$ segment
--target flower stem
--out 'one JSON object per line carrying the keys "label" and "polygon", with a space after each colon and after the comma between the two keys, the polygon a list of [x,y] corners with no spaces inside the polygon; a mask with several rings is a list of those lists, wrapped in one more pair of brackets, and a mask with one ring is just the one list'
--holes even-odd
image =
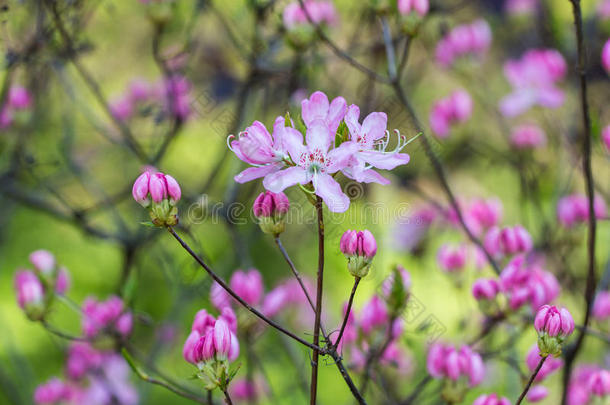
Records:
{"label": "flower stem", "polygon": [[233,403],[227,390],[226,389],[222,391],[225,397],[225,401],[227,405],[233,405]]}
{"label": "flower stem", "polygon": [[[313,342],[314,346],[318,346],[319,342],[319,336],[321,319],[322,307],[323,280],[324,260],[324,225],[322,199],[317,195],[315,207],[317,212],[318,224],[318,261],[317,284],[315,316],[313,335]],[[312,358],[312,368],[310,392],[310,405],[316,405],[318,374],[318,363],[319,351],[314,348]]]}
{"label": "flower stem", "polygon": [[225,281],[220,278],[189,246],[175,231],[172,227],[168,226],[167,229],[169,232],[180,244],[215,281],[243,306],[259,318],[274,328],[313,350],[325,353],[324,349],[318,346],[317,342],[313,344],[297,336],[272,320],[267,317],[244,301],[240,296],[227,285]]}
{"label": "flower stem", "polygon": [[338,337],[334,345],[335,350],[339,345],[347,324],[351,310],[355,293],[361,279],[360,277],[355,277],[354,285],[351,291],[349,299],[348,304],[344,318]]}
{"label": "flower stem", "polygon": [[548,356],[546,356],[541,358],[536,368],[530,378],[528,382],[523,391],[519,397],[515,405],[520,405],[530,388]]}

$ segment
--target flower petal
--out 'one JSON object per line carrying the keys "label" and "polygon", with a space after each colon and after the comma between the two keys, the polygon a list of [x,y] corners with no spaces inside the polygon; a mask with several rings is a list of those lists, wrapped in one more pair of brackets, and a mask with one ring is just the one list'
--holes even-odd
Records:
{"label": "flower petal", "polygon": [[356,140],[361,131],[361,126],[358,121],[360,112],[359,107],[353,104],[349,106],[349,107],[345,116],[345,122],[349,130],[352,140]]}
{"label": "flower petal", "polygon": [[314,120],[308,127],[306,134],[307,147],[309,151],[313,151],[318,148],[321,152],[326,153],[330,146],[332,140],[334,140],[334,134],[330,132],[330,131],[326,124],[321,120]]}
{"label": "flower petal", "polygon": [[302,116],[303,120],[308,128],[316,119],[325,119],[328,114],[329,110],[329,101],[327,97],[324,93],[320,91],[316,91],[309,98],[302,101]]}
{"label": "flower petal", "polygon": [[391,170],[400,165],[404,165],[408,163],[410,159],[409,155],[405,153],[387,153],[376,151],[361,151],[358,156],[366,162],[375,167],[380,169]]}
{"label": "flower petal", "polygon": [[295,166],[269,174],[263,181],[263,186],[268,190],[275,193],[278,193],[289,187],[298,183],[303,184],[307,183],[307,172],[302,168],[298,166]]}
{"label": "flower petal", "polygon": [[328,154],[328,159],[330,162],[327,167],[327,172],[334,173],[346,167],[350,162],[354,155],[358,150],[359,147],[357,143],[350,141],[342,143],[339,147],[331,150]]}
{"label": "flower petal", "polygon": [[335,134],[337,130],[341,121],[344,117],[347,111],[347,103],[343,97],[337,97],[331,102],[328,113],[327,119],[327,123],[331,132]]}
{"label": "flower petal", "polygon": [[255,179],[266,176],[271,173],[275,172],[281,169],[282,165],[280,162],[275,164],[271,164],[258,167],[250,167],[235,176],[234,180],[239,183],[243,183],[248,182]]}
{"label": "flower petal", "polygon": [[331,212],[344,212],[349,208],[350,202],[349,198],[342,192],[341,187],[330,175],[323,173],[319,173],[313,176],[312,180],[316,194],[321,197]]}
{"label": "flower petal", "polygon": [[387,127],[387,115],[382,112],[371,112],[364,120],[362,126],[362,132],[366,135],[367,141],[376,140],[382,138],[385,134]]}

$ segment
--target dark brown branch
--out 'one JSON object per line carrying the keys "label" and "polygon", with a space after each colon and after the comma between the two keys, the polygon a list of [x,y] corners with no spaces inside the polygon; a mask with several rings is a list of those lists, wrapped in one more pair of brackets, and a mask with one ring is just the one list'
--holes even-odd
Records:
{"label": "dark brown branch", "polygon": [[[317,195],[315,206],[317,214],[318,238],[318,260],[317,283],[315,317],[313,335],[313,342],[316,347],[319,343],[319,338],[321,318],[322,308],[323,282],[324,260],[324,224],[322,199]],[[319,355],[319,351],[314,349],[312,357],[312,367],[310,393],[310,405],[315,405],[317,398],[318,369]]]}
{"label": "dark brown branch", "polygon": [[515,405],[520,405],[530,388],[548,356],[546,356],[541,358],[536,368],[532,374],[529,380],[521,394],[518,399]]}

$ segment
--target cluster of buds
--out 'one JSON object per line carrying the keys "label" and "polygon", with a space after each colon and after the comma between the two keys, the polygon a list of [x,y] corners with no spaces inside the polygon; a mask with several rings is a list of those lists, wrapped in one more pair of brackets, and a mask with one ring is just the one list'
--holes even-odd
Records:
{"label": "cluster of buds", "polygon": [[511,405],[510,401],[505,397],[500,397],[494,393],[492,394],[479,396],[473,403],[473,405]]}
{"label": "cluster of buds", "polygon": [[69,286],[69,276],[66,268],[58,265],[53,254],[45,250],[37,250],[30,254],[29,259],[35,271],[27,270],[20,270],[15,274],[14,285],[17,295],[18,304],[25,312],[29,319],[34,320],[41,320],[45,315],[52,302],[55,295],[64,295]]}
{"label": "cluster of buds", "polygon": [[273,193],[269,191],[265,191],[258,196],[254,202],[253,207],[253,212],[256,218],[258,219],[261,230],[265,233],[271,234],[276,237],[285,230],[285,217],[290,207],[290,202],[287,197],[283,192],[277,193]]}
{"label": "cluster of buds", "polygon": [[345,255],[348,260],[348,270],[354,277],[361,278],[368,275],[372,261],[377,251],[377,245],[374,237],[369,230],[359,231],[351,230],[347,230],[342,236],[340,240],[340,250]]}
{"label": "cluster of buds", "polygon": [[480,278],[473,283],[472,290],[472,294],[477,301],[479,307],[483,313],[489,316],[496,316],[500,314],[502,310],[502,304],[499,299],[501,287],[499,282],[495,279],[487,278]]}
{"label": "cluster of buds", "polygon": [[212,390],[217,387],[226,392],[229,383],[235,374],[235,369],[232,373],[229,369],[229,363],[235,360],[239,355],[239,343],[236,335],[237,327],[237,320],[231,308],[226,306],[221,315],[216,319],[204,309],[200,310],[196,315],[192,326],[192,330],[183,347],[183,355],[186,361],[197,366],[198,370],[197,377],[202,380],[205,389]]}
{"label": "cluster of buds", "polygon": [[503,227],[505,228],[492,227],[485,236],[484,241],[484,245],[487,251],[493,256],[497,258],[504,256],[508,256],[529,251],[533,248],[533,242],[531,236],[523,226],[519,225],[516,225],[512,227]]}
{"label": "cluster of buds", "polygon": [[429,4],[429,0],[397,0],[397,8],[400,14],[405,16],[410,14],[414,12],[421,17],[423,17],[428,13],[430,5]]}
{"label": "cluster of buds", "polygon": [[434,133],[440,138],[445,138],[449,136],[451,127],[458,123],[464,123],[471,117],[473,108],[473,103],[469,93],[464,90],[457,90],[447,97],[437,101],[433,106],[429,118],[430,126]]}
{"label": "cluster of buds", "polygon": [[149,169],[142,173],[135,181],[132,189],[132,193],[134,200],[144,207],[149,209],[150,218],[153,224],[160,227],[167,226],[175,226],[178,222],[178,210],[176,206],[181,197],[181,190],[179,184],[172,176],[158,172]]}
{"label": "cluster of buds", "polygon": [[99,301],[92,297],[88,297],[83,303],[82,308],[83,315],[82,322],[82,326],[83,334],[89,338],[94,338],[104,333],[111,335],[117,335],[121,337],[126,337],[131,333],[133,325],[133,314],[125,308],[123,300],[117,296],[112,296],[104,301]]}
{"label": "cluster of buds", "polygon": [[438,64],[443,67],[450,67],[457,59],[467,55],[475,55],[480,57],[485,54],[491,45],[492,37],[492,32],[487,21],[480,19],[468,24],[460,25],[454,28],[443,38],[438,43],[436,49],[436,59]]}
{"label": "cluster of buds", "polygon": [[561,289],[558,281],[552,273],[544,269],[535,260],[531,261],[523,254],[514,257],[501,272],[500,277],[500,282],[502,291],[508,298],[508,304],[511,310],[516,310],[529,302],[533,311],[537,311],[543,304],[551,302],[558,297]]}
{"label": "cluster of buds", "polygon": [[[582,194],[571,194],[560,199],[557,205],[557,217],[560,224],[567,228],[571,228],[575,225],[587,222],[589,217],[589,207],[588,198]],[[594,198],[594,214],[597,219],[601,219],[607,216],[607,212],[605,202],[600,196],[596,195]]]}
{"label": "cluster of buds", "polygon": [[596,365],[580,365],[574,371],[568,386],[568,405],[605,405],[609,403],[610,399],[610,371],[603,369]]}
{"label": "cluster of buds", "polygon": [[427,369],[431,376],[436,379],[444,379],[445,383],[443,388],[442,395],[445,400],[450,403],[459,403],[462,401],[467,389],[476,386],[482,382],[485,372],[485,367],[481,356],[466,345],[462,346],[459,350],[451,346],[438,343],[435,343],[430,347],[427,358]]}
{"label": "cluster of buds", "polygon": [[563,308],[559,309],[555,306],[543,305],[538,311],[535,318],[534,323],[535,328],[538,334],[538,347],[540,351],[540,356],[545,357],[551,355],[557,357],[561,355],[561,349],[564,342],[572,333],[575,327],[573,318],[567,309]]}

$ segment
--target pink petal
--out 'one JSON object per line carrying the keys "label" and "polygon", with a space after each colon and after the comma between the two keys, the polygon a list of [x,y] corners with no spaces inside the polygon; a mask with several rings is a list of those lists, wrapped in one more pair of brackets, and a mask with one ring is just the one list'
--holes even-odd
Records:
{"label": "pink petal", "polygon": [[267,175],[263,181],[263,186],[268,190],[275,193],[278,193],[282,191],[286,188],[299,183],[303,184],[307,183],[307,172],[303,168],[296,166],[297,167],[292,167]]}
{"label": "pink petal", "polygon": [[343,193],[340,186],[330,175],[324,173],[320,173],[313,176],[312,180],[316,194],[321,197],[331,212],[344,212],[349,208],[350,202],[349,198]]}
{"label": "pink petal", "polygon": [[239,183],[244,183],[258,178],[267,176],[269,174],[277,171],[281,169],[282,165],[281,163],[277,163],[256,167],[251,167],[246,169],[234,177],[234,180]]}

